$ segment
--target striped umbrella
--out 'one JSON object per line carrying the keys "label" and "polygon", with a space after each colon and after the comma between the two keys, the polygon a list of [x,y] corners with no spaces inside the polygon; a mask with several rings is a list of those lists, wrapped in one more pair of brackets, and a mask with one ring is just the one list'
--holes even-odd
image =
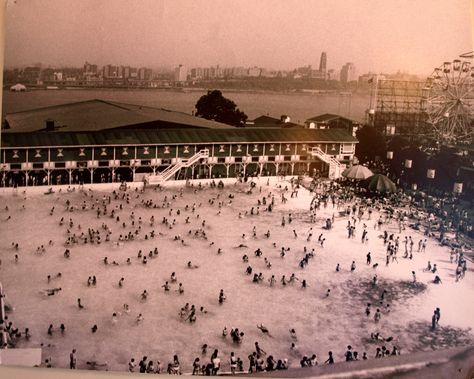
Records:
{"label": "striped umbrella", "polygon": [[360,180],[369,178],[370,176],[374,175],[372,171],[366,167],[361,165],[355,165],[346,169],[342,172],[342,176],[346,177],[347,178]]}
{"label": "striped umbrella", "polygon": [[364,180],[363,180],[361,185],[370,191],[375,191],[383,193],[394,192],[396,191],[396,186],[387,176],[380,174],[376,174]]}

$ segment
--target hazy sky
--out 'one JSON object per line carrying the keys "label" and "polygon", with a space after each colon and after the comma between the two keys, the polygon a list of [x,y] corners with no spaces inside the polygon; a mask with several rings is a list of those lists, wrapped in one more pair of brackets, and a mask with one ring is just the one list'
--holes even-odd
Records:
{"label": "hazy sky", "polygon": [[103,65],[108,63],[150,67],[173,66],[181,63],[187,66],[260,66],[277,69],[290,69],[309,64],[317,69],[321,52],[326,51],[328,55],[328,67],[338,70],[347,61],[355,62],[359,75],[370,70],[392,72],[399,69],[413,73],[430,74],[434,67],[463,53],[473,50],[472,0],[8,0],[6,20],[6,67],[40,62],[54,66],[70,65],[81,66],[86,61]]}

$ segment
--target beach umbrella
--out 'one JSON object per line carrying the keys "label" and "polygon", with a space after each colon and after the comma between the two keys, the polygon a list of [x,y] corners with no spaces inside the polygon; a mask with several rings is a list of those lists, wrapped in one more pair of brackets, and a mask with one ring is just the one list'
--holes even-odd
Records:
{"label": "beach umbrella", "polygon": [[357,179],[359,180],[366,179],[373,175],[372,171],[366,167],[361,165],[355,165],[353,166],[348,168],[343,171],[342,174],[344,177],[352,179]]}
{"label": "beach umbrella", "polygon": [[391,192],[396,192],[396,186],[387,176],[380,174],[376,174],[362,181],[362,186],[366,188],[371,191],[377,191],[382,193]]}

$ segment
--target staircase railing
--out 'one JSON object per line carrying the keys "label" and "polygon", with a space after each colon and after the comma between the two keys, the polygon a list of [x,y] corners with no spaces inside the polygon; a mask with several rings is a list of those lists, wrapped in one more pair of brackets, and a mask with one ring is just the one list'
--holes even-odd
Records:
{"label": "staircase railing", "polygon": [[311,147],[311,155],[319,158],[323,161],[329,165],[329,179],[336,179],[340,177],[343,171],[346,167],[344,164],[340,163],[337,159],[330,155],[324,152],[318,147]]}
{"label": "staircase railing", "polygon": [[182,168],[191,166],[199,161],[200,159],[209,157],[209,148],[201,150],[191,157],[186,159],[182,159],[177,163],[173,165],[168,166],[165,170],[155,175],[148,175],[146,178],[146,182],[149,184],[155,184],[166,181],[172,177]]}

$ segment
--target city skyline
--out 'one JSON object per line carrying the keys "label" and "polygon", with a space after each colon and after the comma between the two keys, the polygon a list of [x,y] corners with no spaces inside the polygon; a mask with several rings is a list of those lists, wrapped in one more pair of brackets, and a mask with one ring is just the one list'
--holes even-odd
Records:
{"label": "city skyline", "polygon": [[38,61],[46,65],[77,66],[88,60],[100,65],[116,62],[149,67],[175,67],[180,64],[189,67],[220,65],[225,66],[265,67],[271,70],[290,70],[305,64],[319,67],[321,51],[327,52],[327,69],[339,69],[348,62],[354,62],[358,72],[394,72],[401,71],[426,75],[435,67],[472,49],[471,1],[455,0],[449,5],[442,1],[409,1],[385,2],[383,8],[375,1],[335,1],[330,4],[319,0],[291,1],[262,1],[217,2],[213,0],[200,0],[190,3],[166,1],[88,0],[79,2],[50,0],[7,2],[5,67],[32,65]]}

